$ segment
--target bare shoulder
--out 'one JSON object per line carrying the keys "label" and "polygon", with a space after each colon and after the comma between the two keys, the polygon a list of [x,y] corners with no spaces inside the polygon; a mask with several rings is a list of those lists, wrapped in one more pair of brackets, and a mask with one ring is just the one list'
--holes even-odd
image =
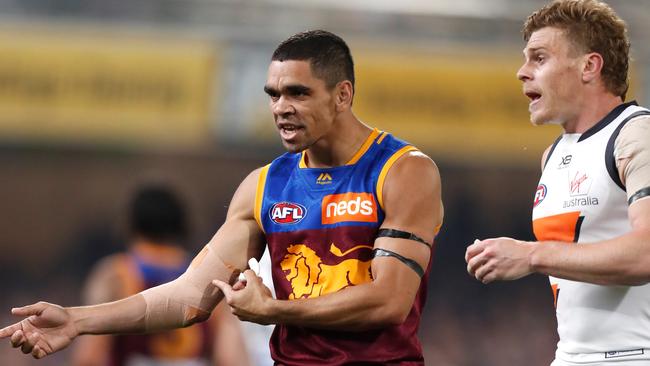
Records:
{"label": "bare shoulder", "polygon": [[639,141],[646,146],[650,146],[650,140],[647,139],[650,134],[650,115],[642,115],[631,120],[623,126],[615,142],[617,147],[621,145],[625,146],[627,142]]}
{"label": "bare shoulder", "polygon": [[389,171],[384,185],[383,196],[384,209],[386,216],[383,225],[387,227],[396,228],[414,233],[429,242],[433,241],[433,236],[437,229],[441,225],[443,216],[443,207],[441,197],[441,181],[438,168],[434,161],[425,154],[418,151],[412,151],[400,158]]}
{"label": "bare shoulder", "polygon": [[385,194],[388,187],[396,185],[402,186],[406,185],[412,188],[418,188],[417,186],[421,186],[420,188],[440,189],[440,176],[438,168],[434,161],[427,155],[417,150],[407,152],[398,159],[388,172],[385,184]]}
{"label": "bare shoulder", "polygon": [[267,166],[257,168],[249,173],[244,179],[237,190],[236,194],[241,191],[244,191],[250,193],[250,191],[255,191],[257,187],[260,177],[265,170],[266,170]]}
{"label": "bare shoulder", "polygon": [[253,215],[260,177],[265,173],[267,166],[261,167],[254,170],[246,176],[237,189],[234,194],[228,209],[228,217],[237,216],[253,217]]}
{"label": "bare shoulder", "polygon": [[553,144],[552,144],[548,146],[543,153],[541,159],[541,170],[543,171],[547,160],[553,146]]}

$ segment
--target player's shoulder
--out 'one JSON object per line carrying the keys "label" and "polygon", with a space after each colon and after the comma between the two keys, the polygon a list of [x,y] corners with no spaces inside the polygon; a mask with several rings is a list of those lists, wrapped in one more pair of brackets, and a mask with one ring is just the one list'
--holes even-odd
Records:
{"label": "player's shoulder", "polygon": [[243,180],[240,186],[250,188],[257,187],[259,181],[261,177],[265,176],[271,164],[267,164],[256,168],[250,172],[248,174]]}
{"label": "player's shoulder", "polygon": [[435,182],[439,180],[439,169],[436,163],[431,157],[417,149],[415,149],[407,152],[395,162],[394,167],[396,177],[402,177],[406,179],[415,179],[419,181],[428,177],[435,178]]}
{"label": "player's shoulder", "polygon": [[618,138],[635,138],[635,137],[647,135],[648,131],[650,131],[650,114],[644,114],[631,119],[622,127]]}
{"label": "player's shoulder", "polygon": [[410,194],[417,191],[419,195],[425,192],[435,192],[440,190],[441,186],[441,180],[438,167],[434,161],[427,155],[418,150],[410,150],[399,157],[390,168],[387,173],[383,183],[378,184],[378,193],[384,198],[390,197],[401,198],[405,194]]}

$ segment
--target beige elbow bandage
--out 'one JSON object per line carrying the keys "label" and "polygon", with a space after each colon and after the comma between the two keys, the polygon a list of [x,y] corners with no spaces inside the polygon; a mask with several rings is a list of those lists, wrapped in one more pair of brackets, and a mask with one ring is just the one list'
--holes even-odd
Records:
{"label": "beige elbow bandage", "polygon": [[217,287],[211,283],[215,279],[233,284],[236,280],[240,270],[226,263],[221,259],[213,248],[208,243],[194,259],[184,274],[174,281],[149,289],[141,293],[146,301],[145,328],[147,332],[187,326],[207,319],[214,308],[224,296]]}

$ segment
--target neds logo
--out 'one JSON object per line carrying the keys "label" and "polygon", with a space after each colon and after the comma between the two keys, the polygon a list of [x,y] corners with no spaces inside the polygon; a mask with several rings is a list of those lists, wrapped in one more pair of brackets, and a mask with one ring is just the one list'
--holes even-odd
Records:
{"label": "neds logo", "polygon": [[328,195],[323,198],[322,205],[322,224],[331,224],[348,221],[367,222],[377,222],[377,212],[374,197],[371,193],[359,193],[347,192],[349,193]]}
{"label": "neds logo", "polygon": [[279,202],[272,206],[269,212],[270,217],[272,221],[278,224],[294,224],[299,222],[305,217],[306,213],[306,208],[300,204],[289,202]]}

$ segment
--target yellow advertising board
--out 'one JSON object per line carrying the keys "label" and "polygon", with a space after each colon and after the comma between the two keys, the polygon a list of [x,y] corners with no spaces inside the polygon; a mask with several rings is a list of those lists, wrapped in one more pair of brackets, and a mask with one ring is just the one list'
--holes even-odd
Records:
{"label": "yellow advertising board", "polygon": [[210,43],[193,40],[176,39],[162,36],[146,37],[126,33],[110,34],[96,29],[60,30],[32,29],[0,29],[0,140],[114,144],[145,146],[157,145],[191,147],[206,141],[208,129],[208,116],[212,109],[214,71],[217,66],[214,49]]}
{"label": "yellow advertising board", "polygon": [[389,51],[358,51],[355,58],[357,90],[353,108],[358,117],[370,124],[389,131],[438,157],[457,161],[509,163],[518,163],[539,160],[542,152],[562,132],[556,127],[534,127],[529,123],[528,100],[522,93],[522,86],[515,76],[522,59],[521,51],[511,50],[501,54],[494,50],[463,52],[431,53],[413,50],[391,50]]}

